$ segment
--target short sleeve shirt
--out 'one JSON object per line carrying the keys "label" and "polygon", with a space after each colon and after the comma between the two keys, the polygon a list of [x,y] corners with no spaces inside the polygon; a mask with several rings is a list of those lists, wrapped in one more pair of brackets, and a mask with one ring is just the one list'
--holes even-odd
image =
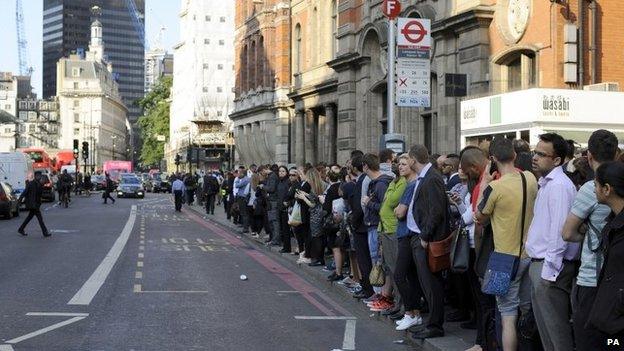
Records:
{"label": "short sleeve shirt", "polygon": [[581,259],[581,263],[576,281],[579,286],[592,287],[597,287],[597,268],[601,267],[603,263],[603,256],[600,252],[596,252],[599,245],[599,234],[596,230],[601,232],[611,211],[609,207],[598,203],[595,193],[595,185],[593,181],[587,181],[580,189],[575,198],[571,211],[570,212],[584,221],[588,219],[591,224],[588,229],[582,246]]}
{"label": "short sleeve shirt", "polygon": [[[413,195],[416,184],[415,180],[408,183],[402,196],[399,203],[401,205],[409,206]],[[409,236],[409,230],[407,226],[407,218],[402,218],[404,219],[398,221],[396,234],[398,238]],[[410,216],[409,212],[407,215]]]}
{"label": "short sleeve shirt", "polygon": [[495,252],[519,256],[520,253],[520,243],[522,239],[526,243],[527,234],[533,215],[533,209],[537,191],[537,182],[534,176],[528,172],[524,172],[527,185],[527,194],[524,233],[521,233],[522,201],[523,193],[520,173],[507,174],[497,180],[492,181],[484,191],[482,199],[478,207],[480,212],[490,217],[493,232]]}

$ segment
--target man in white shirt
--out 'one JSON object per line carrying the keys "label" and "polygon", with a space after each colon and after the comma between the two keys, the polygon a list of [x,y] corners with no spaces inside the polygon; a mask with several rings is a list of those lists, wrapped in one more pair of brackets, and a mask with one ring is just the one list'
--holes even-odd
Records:
{"label": "man in white shirt", "polygon": [[186,190],[186,188],[183,182],[180,178],[181,177],[176,177],[175,180],[172,185],[172,191],[174,195],[175,205],[175,211],[180,212],[181,212],[183,195]]}

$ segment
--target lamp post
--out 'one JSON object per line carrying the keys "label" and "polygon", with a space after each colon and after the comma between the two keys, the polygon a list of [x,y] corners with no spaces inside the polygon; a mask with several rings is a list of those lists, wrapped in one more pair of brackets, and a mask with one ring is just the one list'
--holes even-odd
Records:
{"label": "lamp post", "polygon": [[116,134],[111,136],[112,142],[112,159],[114,162],[115,158],[115,141],[117,138]]}

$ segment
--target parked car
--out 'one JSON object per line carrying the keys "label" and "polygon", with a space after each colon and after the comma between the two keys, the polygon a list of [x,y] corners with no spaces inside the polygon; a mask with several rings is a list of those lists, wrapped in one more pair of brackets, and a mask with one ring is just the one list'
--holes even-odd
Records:
{"label": "parked car", "polygon": [[14,215],[15,217],[19,216],[19,209],[18,198],[13,189],[8,183],[4,182],[0,182],[0,215],[6,218],[11,219]]}
{"label": "parked car", "polygon": [[43,202],[44,201],[54,202],[56,197],[55,195],[55,191],[53,182],[51,180],[50,176],[47,174],[41,174],[41,181],[43,189],[42,198]]}
{"label": "parked car", "polygon": [[166,174],[154,174],[152,180],[153,178],[153,191],[154,193],[165,192],[171,193],[171,184],[168,180]]}
{"label": "parked car", "polygon": [[143,187],[139,178],[133,175],[124,175],[122,174],[119,179],[119,184],[117,187],[117,198],[128,197],[133,197],[144,198],[145,194],[145,191]]}

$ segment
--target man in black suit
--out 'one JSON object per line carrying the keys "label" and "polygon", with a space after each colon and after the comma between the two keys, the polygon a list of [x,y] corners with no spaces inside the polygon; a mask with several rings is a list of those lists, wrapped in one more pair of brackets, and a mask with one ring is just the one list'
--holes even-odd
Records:
{"label": "man in black suit", "polygon": [[443,178],[439,171],[429,162],[429,152],[424,145],[415,145],[410,148],[409,155],[413,162],[413,167],[418,175],[416,186],[408,212],[407,224],[411,235],[411,243],[413,259],[416,264],[417,273],[421,287],[428,304],[430,313],[429,318],[424,324],[424,328],[413,334],[414,338],[421,339],[444,336],[443,326],[444,320],[444,297],[443,280],[441,272],[433,273],[429,270],[427,248],[430,242],[440,241],[447,238],[450,232],[448,202]]}
{"label": "man in black suit", "polygon": [[21,235],[25,236],[27,235],[24,230],[26,226],[34,216],[36,216],[42,231],[44,237],[48,237],[51,235],[48,231],[43,220],[42,215],[40,210],[42,193],[43,193],[43,188],[41,182],[41,175],[36,175],[34,180],[29,181],[19,199],[18,204],[25,200],[26,209],[30,212],[18,230]]}
{"label": "man in black suit", "polygon": [[366,176],[363,172],[363,156],[358,154],[351,159],[351,169],[352,175],[356,177],[356,184],[355,189],[349,200],[349,206],[351,210],[351,224],[354,230],[354,240],[355,252],[358,264],[361,274],[361,284],[362,290],[353,295],[354,298],[368,298],[372,296],[374,292],[369,280],[369,276],[372,269],[372,264],[368,242],[368,229],[364,222],[364,213],[361,205],[362,189],[362,185]]}

